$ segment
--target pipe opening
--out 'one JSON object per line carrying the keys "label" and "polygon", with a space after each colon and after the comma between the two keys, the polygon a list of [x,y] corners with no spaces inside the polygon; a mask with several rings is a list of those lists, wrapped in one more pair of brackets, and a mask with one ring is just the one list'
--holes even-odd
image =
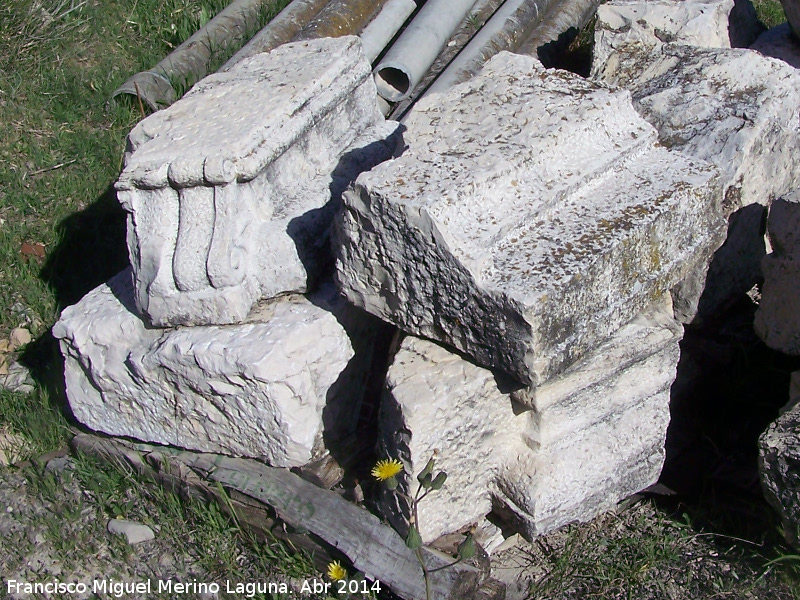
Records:
{"label": "pipe opening", "polygon": [[389,101],[395,102],[403,99],[410,91],[410,79],[409,75],[400,69],[395,67],[384,67],[379,70],[376,76],[376,86],[379,94]]}

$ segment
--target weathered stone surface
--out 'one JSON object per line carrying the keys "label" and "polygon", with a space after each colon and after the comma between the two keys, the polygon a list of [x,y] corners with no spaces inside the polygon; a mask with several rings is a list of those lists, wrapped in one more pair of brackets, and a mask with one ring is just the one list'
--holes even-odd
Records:
{"label": "weathered stone surface", "polygon": [[[443,489],[433,493],[420,506],[420,532],[426,542],[479,520],[491,511],[493,492],[499,468],[507,458],[506,453],[516,451],[520,429],[530,429],[531,414],[528,410],[517,416],[508,393],[501,392],[494,374],[428,340],[407,336],[394,358],[387,376],[387,388],[381,407],[380,441],[386,456],[398,458],[406,464],[406,472],[415,476],[436,453],[435,474],[444,469],[448,476]],[[395,493],[385,494],[384,512],[398,529],[404,530],[408,515],[408,504]]]}
{"label": "weathered stone surface", "polygon": [[730,48],[731,44],[728,30],[730,13],[734,7],[734,0],[615,0],[598,6],[593,55],[595,64],[605,64],[612,52],[624,46],[635,46],[641,51],[648,51],[667,43],[676,43],[702,47]]}
{"label": "weathered stone surface", "polygon": [[795,36],[800,40],[800,1],[796,0],[780,0],[789,24]]}
{"label": "weathered stone surface", "polygon": [[[415,476],[436,452],[436,470],[445,470],[449,476],[442,490],[432,493],[419,504],[419,522],[423,539],[432,540],[478,520],[494,507],[509,516],[528,538],[575,520],[587,520],[615,505],[619,500],[657,481],[664,458],[664,441],[669,420],[669,389],[675,375],[682,329],[673,320],[671,307],[667,301],[643,313],[561,375],[536,388],[513,389],[507,380],[429,341],[411,337],[404,340],[389,370],[381,423],[381,442],[387,454],[404,461],[414,493]],[[400,528],[409,511],[396,495],[386,495],[384,509]]]}
{"label": "weathered stone surface", "polygon": [[[351,364],[354,352],[348,334],[365,336],[373,327],[372,319],[349,307],[330,284],[311,298],[287,297],[259,305],[244,323],[228,326],[202,326],[151,330],[135,312],[130,270],[124,272],[65,310],[52,332],[59,339],[66,362],[67,393],[74,416],[94,430],[196,450],[259,458],[275,466],[300,466],[321,453],[324,411],[341,411],[349,407],[350,420],[338,419],[339,427],[353,427],[362,391],[363,368]],[[325,430],[326,437],[338,432]]]}
{"label": "weathered stone surface", "polygon": [[798,474],[800,467],[800,405],[795,405],[773,422],[759,438],[759,467],[761,483],[766,499],[781,517],[785,536],[788,542],[800,548],[800,478]]}
{"label": "weathered stone surface", "polygon": [[800,72],[783,62],[763,56],[751,50],[698,48],[682,45],[665,45],[648,52],[642,52],[634,46],[626,46],[613,53],[605,63],[595,63],[593,68],[596,79],[630,90],[637,110],[658,129],[660,142],[666,146],[717,165],[722,174],[728,212],[753,203],[767,205],[771,199],[800,186],[800,167],[794,158],[800,150]]}
{"label": "weathered stone surface", "polygon": [[761,301],[755,316],[754,326],[758,335],[769,347],[791,355],[800,355],[800,192],[795,192],[772,202],[767,220],[769,239],[774,252],[763,258],[762,267],[764,278]]}
{"label": "weathered stone surface", "polygon": [[759,52],[764,55],[782,60],[795,68],[800,68],[800,39],[794,36],[788,23],[785,23],[768,30],[761,34],[750,48]]}
{"label": "weathered stone surface", "polygon": [[682,279],[697,256],[711,253],[721,241],[722,221],[716,171],[711,165],[655,146],[655,131],[634,112],[626,92],[611,91],[563,71],[545,71],[535,59],[501,52],[472,80],[421,101],[405,121],[408,147],[401,156],[361,175],[343,197],[344,210],[337,217],[337,276],[339,285],[353,303],[409,332],[453,345],[485,366],[502,369],[526,383],[544,382],[592,349]]}
{"label": "weathered stone surface", "polygon": [[731,217],[727,248],[715,257],[710,273],[714,279],[705,284],[711,256],[700,257],[690,276],[675,289],[675,304],[686,323],[695,317],[702,292],[701,316],[714,314],[722,305],[751,287],[761,275],[757,259],[764,251],[762,237],[763,210],[741,210],[752,204],[767,205],[770,200],[800,185],[800,164],[794,159],[800,149],[800,74],[787,64],[749,50],[695,48],[683,45],[667,45],[645,52],[632,45],[616,50],[604,65],[594,64],[595,76],[605,83],[621,86],[631,91],[636,108],[659,132],[659,140],[665,146],[713,163],[720,169],[725,195],[724,210],[727,216],[738,210],[742,213]]}
{"label": "weathered stone surface", "polygon": [[385,122],[376,105],[374,80],[356,37],[295,42],[241,62],[232,70],[207,77],[176,103],[142,121],[130,132],[125,167],[117,183],[118,197],[129,214],[128,244],[136,282],[136,304],[152,323],[160,326],[234,323],[244,318],[256,301],[286,292],[306,292],[331,262],[327,232],[342,189],[357,173],[390,156],[395,144],[388,142],[397,125]]}

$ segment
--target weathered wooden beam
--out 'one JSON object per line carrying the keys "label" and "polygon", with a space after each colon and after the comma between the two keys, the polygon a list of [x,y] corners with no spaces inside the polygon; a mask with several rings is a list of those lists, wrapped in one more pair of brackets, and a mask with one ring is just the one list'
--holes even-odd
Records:
{"label": "weathered wooden beam", "polygon": [[240,526],[261,541],[277,538],[286,542],[294,548],[309,553],[316,568],[323,572],[330,562],[341,557],[332,556],[328,544],[311,536],[286,531],[270,514],[275,514],[266,505],[234,490],[228,490],[226,499],[217,486],[202,479],[182,463],[165,460],[160,451],[174,449],[151,446],[152,453],[148,454],[135,450],[130,443],[80,433],[70,442],[76,450],[109,462],[124,462],[125,466],[134,470],[137,474],[151,479],[158,484],[182,497],[217,502],[223,511],[234,516]]}
{"label": "weathered wooden beam", "polygon": [[[156,466],[161,479],[191,483],[213,493],[215,483],[273,508],[281,520],[292,526],[306,529],[346,555],[357,569],[364,572],[368,579],[379,581],[400,596],[409,600],[422,600],[426,598],[424,576],[416,556],[397,533],[366,510],[345,500],[334,492],[319,488],[287,470],[270,467],[254,460],[182,451],[143,444],[135,444],[80,434],[73,441],[73,446],[86,452],[116,459],[123,458],[138,471]],[[488,577],[488,561],[484,553],[480,552],[474,559],[431,573],[432,598],[460,600],[475,597],[501,599],[505,594]],[[453,563],[452,557],[424,546],[422,554],[429,570]],[[236,501],[252,515],[253,504]]]}

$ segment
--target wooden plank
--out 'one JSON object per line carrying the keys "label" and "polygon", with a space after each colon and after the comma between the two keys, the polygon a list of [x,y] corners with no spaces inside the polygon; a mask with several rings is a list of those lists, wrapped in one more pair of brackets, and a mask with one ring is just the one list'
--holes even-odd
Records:
{"label": "wooden plank", "polygon": [[[191,457],[180,455],[179,460],[213,480],[264,502],[275,508],[281,518],[290,524],[308,529],[346,554],[356,568],[364,572],[368,579],[381,581],[399,595],[410,600],[426,600],[425,583],[421,567],[415,555],[396,532],[366,510],[348,502],[333,492],[319,488],[288,471],[270,467],[252,460],[192,453]],[[470,598],[486,576],[486,567],[480,569],[469,563],[461,563],[452,567],[431,574],[432,598]],[[424,558],[430,570],[453,562],[453,558],[425,547]]]}
{"label": "wooden plank", "polygon": [[[162,474],[174,471],[181,482],[193,479],[187,471],[187,467],[201,483],[197,475],[272,507],[281,519],[290,525],[308,530],[345,554],[357,569],[364,572],[368,578],[391,588],[394,593],[408,600],[426,600],[423,572],[416,556],[397,533],[366,510],[345,500],[335,493],[315,486],[287,470],[270,467],[254,460],[190,452],[169,448],[111,440],[80,434],[72,443],[83,450],[118,458],[122,456],[139,469],[147,462],[154,463]],[[484,595],[488,577],[488,559],[480,552],[473,560],[431,573],[432,600],[461,600]],[[423,546],[424,559],[429,570],[453,563],[452,557]],[[505,594],[494,591],[491,597],[500,600]],[[213,490],[213,486],[203,483],[206,490]]]}
{"label": "wooden plank", "polygon": [[[110,462],[123,461],[140,475],[149,478],[171,491],[181,496],[216,502],[224,512],[230,514],[228,501],[234,510],[234,516],[242,528],[256,536],[259,541],[269,541],[273,538],[281,539],[296,549],[305,551],[311,555],[315,567],[323,572],[331,561],[340,558],[331,555],[327,542],[317,541],[311,536],[286,531],[269,514],[268,508],[265,504],[233,490],[224,498],[217,487],[201,479],[183,464],[175,462],[165,469],[161,467],[166,464],[160,460],[162,447],[149,446],[150,453],[144,453],[129,443],[79,433],[72,441],[72,446],[78,450]],[[172,449],[167,448],[168,454],[175,455]]]}

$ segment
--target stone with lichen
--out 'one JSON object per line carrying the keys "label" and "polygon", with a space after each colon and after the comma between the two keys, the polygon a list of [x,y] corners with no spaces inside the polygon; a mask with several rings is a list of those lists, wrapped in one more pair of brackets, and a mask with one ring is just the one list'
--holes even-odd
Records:
{"label": "stone with lichen", "polygon": [[[380,436],[383,452],[405,462],[403,491],[416,493],[416,476],[435,455],[437,472],[444,469],[448,476],[443,488],[428,495],[419,505],[419,530],[425,542],[477,522],[493,509],[529,538],[548,532],[574,520],[590,520],[599,513],[612,508],[620,500],[656,482],[664,460],[664,442],[669,421],[670,388],[676,373],[682,329],[674,320],[668,297],[645,311],[563,373],[538,387],[521,387],[502,374],[485,369],[432,342],[409,336],[403,341],[389,369],[382,409]],[[411,508],[400,494],[384,494],[382,510],[402,532],[407,525]]]}
{"label": "stone with lichen", "polygon": [[540,383],[565,369],[684,278],[698,256],[707,255],[719,245],[724,224],[716,169],[709,164],[659,147],[655,130],[636,113],[626,92],[612,90],[562,71],[546,71],[535,58],[500,53],[473,80],[422,100],[405,120],[407,146],[402,155],[361,175],[345,196],[336,222],[337,282],[351,302],[409,332],[451,345],[473,358],[478,364],[506,371],[524,383]]}
{"label": "stone with lichen", "polygon": [[181,100],[141,121],[129,134],[124,169],[116,185],[119,199],[128,214],[128,244],[136,285],[136,306],[149,322],[157,326],[225,324],[242,320],[259,299],[313,290],[332,263],[328,233],[341,191],[357,173],[392,155],[397,124],[385,121],[377,108],[370,67],[355,36],[292,43],[242,61],[227,72],[210,75],[193,87]]}

